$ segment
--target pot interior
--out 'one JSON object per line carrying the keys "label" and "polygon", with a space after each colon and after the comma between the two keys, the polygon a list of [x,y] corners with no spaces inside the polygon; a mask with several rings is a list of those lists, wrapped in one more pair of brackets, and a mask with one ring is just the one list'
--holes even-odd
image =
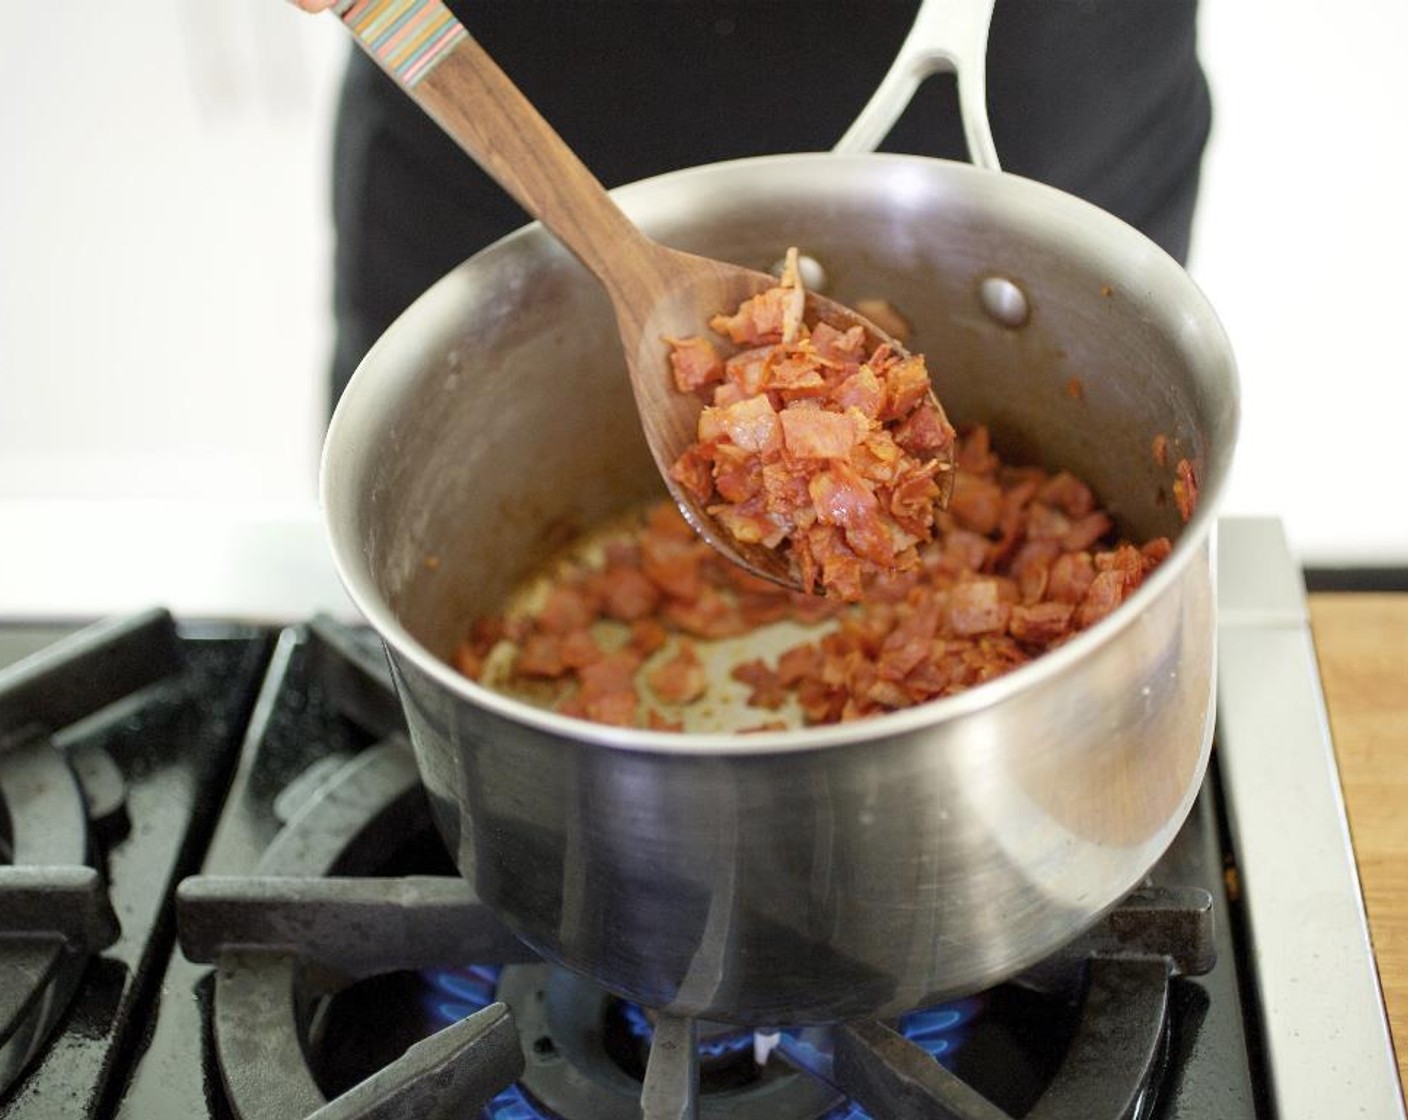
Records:
{"label": "pot interior", "polygon": [[[885,299],[912,324],[911,348],[925,354],[938,394],[955,425],[986,423],[1004,460],[1070,470],[1084,479],[1130,537],[1199,535],[1228,469],[1236,424],[1236,383],[1228,344],[1211,310],[1181,268],[1140,234],[1082,201],[1016,177],[915,156],[777,156],[694,169],[623,188],[615,196],[648,234],[668,245],[767,270],[794,244],[824,267],[827,293],[851,304],[871,297]],[[448,656],[472,618],[499,607],[506,595],[582,529],[665,492],[642,438],[609,302],[593,278],[536,224],[479,253],[433,287],[395,323],[362,364],[337,411],[324,460],[324,498],[336,556],[353,597],[383,633],[398,627],[437,658]],[[1182,457],[1195,464],[1203,498],[1192,523],[1184,527],[1172,497],[1173,466]],[[1026,315],[993,314],[985,297],[995,281],[1019,291]],[[1166,462],[1153,455],[1155,436],[1168,440]]]}

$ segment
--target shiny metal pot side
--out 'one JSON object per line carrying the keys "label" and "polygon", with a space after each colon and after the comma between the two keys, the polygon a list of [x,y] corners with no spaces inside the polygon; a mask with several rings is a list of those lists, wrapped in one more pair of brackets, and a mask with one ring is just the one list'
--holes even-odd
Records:
{"label": "shiny metal pot side", "polygon": [[[454,270],[406,312],[368,355],[337,410],[324,453],[323,498],[335,561],[354,601],[385,640],[436,821],[461,869],[480,896],[541,953],[644,1005],[757,1025],[893,1014],[1005,979],[1085,929],[1143,878],[1182,824],[1208,763],[1214,707],[1213,509],[1230,465],[1239,411],[1234,360],[1216,317],[1183,269],[1138,233],[1088,204],[1018,177],[915,156],[777,156],[691,169],[617,190],[616,197],[647,233],[670,245],[765,269],[793,243],[821,262],[838,299],[886,298],[909,318],[952,418],[989,424],[1004,458],[1069,468],[1087,480],[1131,537],[1174,536],[1174,554],[1115,615],[1034,663],[969,693],[854,725],[742,736],[669,734],[604,728],[532,708],[460,678],[444,661],[474,615],[488,611],[574,532],[663,491],[639,432],[606,297],[577,263],[536,225],[514,234]],[[1196,464],[1203,497],[1186,527],[1171,500],[1173,463],[1182,456]],[[1171,450],[1161,465],[1151,448],[1161,434]]]}

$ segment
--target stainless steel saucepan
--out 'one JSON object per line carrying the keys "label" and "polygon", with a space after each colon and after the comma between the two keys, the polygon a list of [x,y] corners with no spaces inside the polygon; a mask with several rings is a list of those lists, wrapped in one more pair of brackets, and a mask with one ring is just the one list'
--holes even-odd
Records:
{"label": "stainless steel saucepan", "polygon": [[[541,710],[463,679],[445,661],[473,616],[492,611],[572,533],[664,493],[637,423],[609,304],[598,284],[538,225],[526,227],[465,262],[420,298],[374,346],[341,401],[326,441],[322,491],[334,558],[353,599],[385,641],[436,821],[460,869],[481,896],[536,950],[649,1007],[748,1024],[798,1023],[897,1013],[1008,978],[1088,927],[1142,879],[1180,827],[1205,772],[1214,711],[1213,517],[1237,435],[1238,393],[1230,347],[1209,305],[1177,263],[1121,221],[1064,193],[992,169],[905,155],[791,154],[694,168],[618,189],[613,195],[650,237],[692,252],[767,269],[793,244],[820,261],[837,299],[888,298],[917,328],[911,346],[927,355],[939,395],[955,422],[986,422],[1005,457],[1069,468],[1086,479],[1132,537],[1173,536],[1174,553],[1120,610],[1054,652],[971,692],[853,725],[744,735],[613,730]],[[1167,498],[1176,456],[1194,462],[1202,500],[1186,525]],[[1150,451],[1156,435],[1174,449],[1165,466]]]}

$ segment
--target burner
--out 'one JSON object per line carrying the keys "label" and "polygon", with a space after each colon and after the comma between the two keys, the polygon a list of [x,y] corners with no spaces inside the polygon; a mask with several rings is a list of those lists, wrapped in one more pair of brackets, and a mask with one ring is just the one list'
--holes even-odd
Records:
{"label": "burner", "polygon": [[122,779],[110,757],[98,746],[61,751],[53,736],[179,669],[180,663],[170,616],[158,612],[89,631],[5,672],[0,688],[0,848],[10,866],[0,866],[0,1097],[38,1053],[74,995],[90,955],[115,943],[120,931],[101,876],[93,867],[88,820],[109,821],[120,811],[125,797]]}
{"label": "burner", "polygon": [[176,877],[191,866],[190,848],[206,842],[201,822],[211,818],[264,657],[262,637],[245,627],[224,627],[219,636],[198,636],[158,609],[70,634],[0,674],[0,1117],[79,1116],[97,1113],[138,1031],[146,1027],[154,969],[170,950],[170,925],[164,918]]}
{"label": "burner", "polygon": [[[423,977],[425,987],[420,999],[430,1029],[456,1021],[501,999],[514,1014],[528,1067],[520,1082],[490,1102],[483,1120],[549,1120],[556,1117],[637,1118],[656,1020],[654,1013],[605,993],[580,976],[546,965],[428,970]],[[754,1031],[725,1024],[699,1023],[696,1040],[701,1116],[770,1120],[867,1120],[868,1114],[847,1101],[838,1090],[780,1060],[760,1061],[769,1044]],[[968,1024],[981,1009],[982,999],[968,999],[902,1018],[899,1029],[933,1057],[951,1060],[966,1037]],[[357,1011],[344,1020],[344,1030],[355,1030]],[[799,1049],[803,1043],[789,1031],[787,1047]],[[1037,1016],[1050,1029],[1050,1015]],[[1044,1034],[1048,1050],[1053,1036],[1049,1030]],[[1006,1057],[1021,1062],[1020,1054]]]}
{"label": "burner", "polygon": [[[462,1114],[502,1120],[606,1120],[673,1115],[674,1103],[695,1097],[700,1117],[783,1120],[852,1120],[905,1114],[896,1103],[917,1094],[926,1110],[911,1115],[993,1120],[1066,1099],[1090,1120],[1126,1120],[1146,1115],[1165,1042],[1163,1015],[1170,973],[1208,968],[1209,903],[1201,891],[1140,894],[1071,951],[1072,959],[1089,959],[1084,999],[1004,985],[984,998],[1007,1013],[991,1017],[962,1002],[907,1017],[913,1040],[876,1022],[782,1033],[776,1059],[762,1066],[726,1030],[635,1010],[574,974],[535,962],[459,878],[408,874],[432,852],[431,872],[448,865],[436,843],[409,747],[396,736],[368,749],[327,777],[271,844],[254,879],[189,879],[180,892],[181,943],[192,960],[217,962],[214,1012],[216,1048],[236,1116],[319,1115],[322,1108],[350,1109],[349,1093],[383,1101],[419,1085],[409,1067],[428,1043],[459,1072]],[[1086,1059],[1103,1045],[1124,1065],[1111,1071]],[[670,1031],[670,1048],[662,1052],[644,1036]],[[982,1100],[987,1112],[960,1112],[966,1100]],[[455,959],[493,962],[461,969],[444,964]],[[351,871],[385,878],[317,877]],[[465,1049],[457,1055],[449,1035],[458,1029]],[[664,1104],[651,1105],[652,1081]],[[445,1020],[469,1017],[436,1033]],[[676,1058],[688,1038],[688,1059]]]}

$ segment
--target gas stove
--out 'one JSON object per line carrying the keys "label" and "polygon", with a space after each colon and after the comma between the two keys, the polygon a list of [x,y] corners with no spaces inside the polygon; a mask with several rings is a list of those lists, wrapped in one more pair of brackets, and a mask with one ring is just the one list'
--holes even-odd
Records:
{"label": "gas stove", "polygon": [[1220,698],[1214,762],[1188,822],[1148,880],[1095,928],[1042,964],[996,988],[891,1021],[758,1031],[670,1017],[629,1003],[533,956],[460,880],[434,830],[381,651],[368,631],[321,616],[286,628],[177,620],[161,610],[102,623],[59,639],[50,627],[0,628],[0,665],[44,647],[0,674],[0,1120],[42,1117],[376,1118],[447,1116],[500,1120],[722,1117],[776,1120],[973,1120],[1404,1116],[1307,631],[1301,581],[1274,522],[1233,520],[1220,526]]}

